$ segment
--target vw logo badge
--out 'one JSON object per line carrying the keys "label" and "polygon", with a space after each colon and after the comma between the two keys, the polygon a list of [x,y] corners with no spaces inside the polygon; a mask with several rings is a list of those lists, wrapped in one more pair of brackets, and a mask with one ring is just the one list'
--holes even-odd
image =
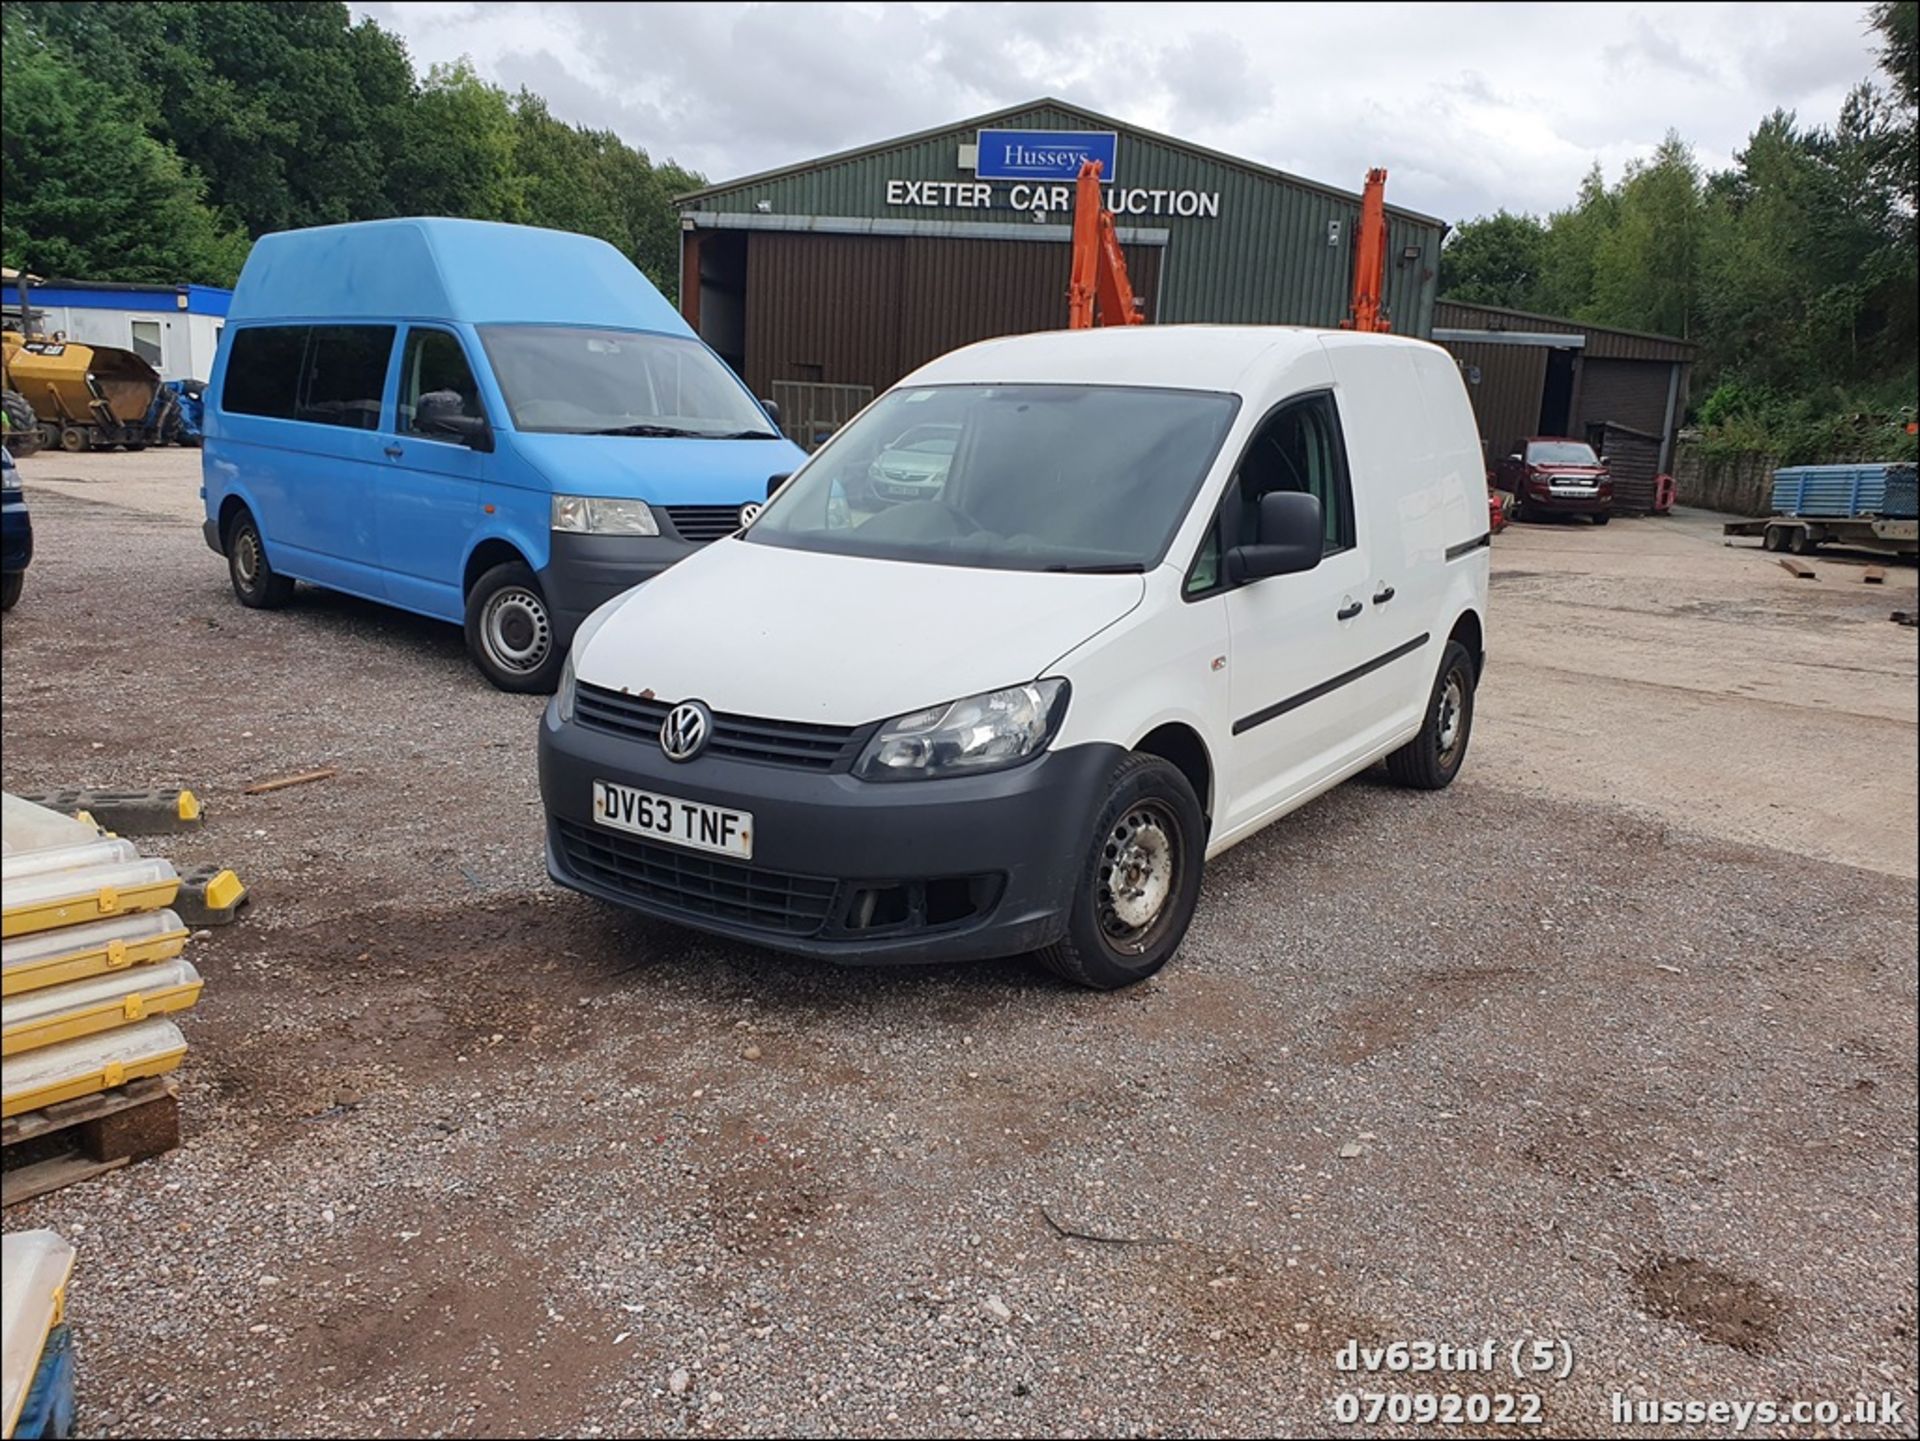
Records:
{"label": "vw logo badge", "polygon": [[695,700],[678,704],[670,710],[660,729],[659,738],[662,750],[669,759],[678,762],[690,761],[704,750],[710,737],[712,726],[712,714],[705,705]]}
{"label": "vw logo badge", "polygon": [[762,502],[748,502],[741,506],[738,517],[741,527],[749,525],[764,508]]}

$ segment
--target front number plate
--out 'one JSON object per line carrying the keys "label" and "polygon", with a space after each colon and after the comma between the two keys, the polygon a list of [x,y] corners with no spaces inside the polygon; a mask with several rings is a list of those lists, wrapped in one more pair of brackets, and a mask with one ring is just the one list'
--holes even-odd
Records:
{"label": "front number plate", "polygon": [[593,816],[598,824],[682,847],[728,855],[745,861],[752,858],[752,816],[745,812],[708,805],[596,780],[593,784]]}

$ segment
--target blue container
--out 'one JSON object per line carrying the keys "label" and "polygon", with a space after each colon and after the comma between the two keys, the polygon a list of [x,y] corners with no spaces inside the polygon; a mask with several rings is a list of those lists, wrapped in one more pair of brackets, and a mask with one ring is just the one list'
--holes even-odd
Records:
{"label": "blue container", "polygon": [[1911,464],[1877,463],[1788,467],[1775,471],[1771,508],[1780,515],[1836,518],[1865,515],[1915,518],[1914,468]]}

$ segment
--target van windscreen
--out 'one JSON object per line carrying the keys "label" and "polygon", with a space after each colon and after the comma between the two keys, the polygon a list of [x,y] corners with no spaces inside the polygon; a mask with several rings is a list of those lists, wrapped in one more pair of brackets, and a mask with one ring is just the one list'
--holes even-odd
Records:
{"label": "van windscreen", "polygon": [[1217,453],[1239,405],[1235,396],[1212,392],[1117,386],[1017,384],[901,388],[882,397],[831,439],[775,497],[742,537],[752,543],[893,560],[1032,571],[1141,571],[1160,562]]}
{"label": "van windscreen", "polygon": [[537,325],[486,325],[478,329],[516,430],[532,432],[740,439],[778,439],[778,435],[731,371],[699,341],[633,331]]}

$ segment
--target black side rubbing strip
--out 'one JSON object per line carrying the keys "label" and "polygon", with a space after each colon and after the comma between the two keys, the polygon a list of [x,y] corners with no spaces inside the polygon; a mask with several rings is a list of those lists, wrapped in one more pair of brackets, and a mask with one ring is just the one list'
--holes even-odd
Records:
{"label": "black side rubbing strip", "polygon": [[1355,668],[1286,699],[1235,721],[1231,733],[1238,735],[1323,696],[1425,646],[1430,639],[1430,633],[1423,634]]}
{"label": "black side rubbing strip", "polygon": [[1479,548],[1489,546],[1491,539],[1490,531],[1476,539],[1451,546],[1445,551],[1445,561],[1451,562],[1464,556]]}

